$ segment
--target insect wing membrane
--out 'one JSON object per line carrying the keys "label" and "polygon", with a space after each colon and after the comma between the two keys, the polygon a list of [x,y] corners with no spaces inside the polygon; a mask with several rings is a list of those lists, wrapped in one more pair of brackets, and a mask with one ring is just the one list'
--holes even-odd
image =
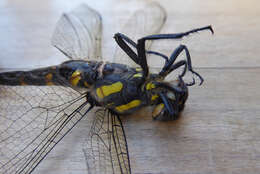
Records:
{"label": "insect wing membrane", "polygon": [[[143,8],[140,9],[135,12],[127,21],[119,32],[124,34],[134,41],[135,43],[139,39],[148,35],[157,34],[158,34],[165,22],[166,18],[166,13],[164,9],[157,3],[153,2],[154,3],[146,3]],[[119,46],[117,46],[115,51],[114,58],[114,62],[127,64],[131,66],[137,66]],[[147,41],[146,44],[146,50],[148,50],[149,49],[151,45],[151,41]],[[136,52],[136,49],[129,45],[132,49]]]}
{"label": "insect wing membrane", "polygon": [[111,113],[106,109],[99,109],[96,113],[94,122],[93,122],[88,139],[85,145],[84,152],[88,169],[88,173],[95,174],[131,174],[130,164],[126,139],[122,123],[119,116],[115,115]]}
{"label": "insect wing membrane", "polygon": [[34,169],[52,149],[82,118],[88,110],[89,106],[86,101],[85,96],[81,96],[79,93],[68,87],[54,86],[6,86],[0,85],[0,165],[0,173],[9,174],[18,173],[27,174],[31,173]]}
{"label": "insect wing membrane", "polygon": [[57,23],[56,28],[53,34],[52,39],[52,45],[58,49],[64,54],[71,59],[97,60],[101,58],[101,48],[102,26],[102,22],[100,14],[86,5],[83,4],[78,7],[72,11],[68,13],[64,13]]}

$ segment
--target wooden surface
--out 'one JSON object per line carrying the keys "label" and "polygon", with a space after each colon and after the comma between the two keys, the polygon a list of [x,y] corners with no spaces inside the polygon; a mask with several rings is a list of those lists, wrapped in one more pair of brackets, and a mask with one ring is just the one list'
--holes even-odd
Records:
{"label": "wooden surface", "polygon": [[[260,174],[260,141],[259,137],[260,131],[260,86],[259,77],[260,69],[259,50],[260,40],[260,25],[259,21],[260,11],[260,2],[256,0],[245,1],[239,0],[214,0],[210,1],[196,0],[183,1],[163,0],[158,0],[168,13],[168,18],[162,32],[167,33],[186,31],[193,28],[210,24],[214,27],[216,33],[213,37],[207,33],[202,33],[182,41],[190,48],[193,64],[205,79],[205,83],[201,86],[190,87],[190,96],[181,118],[174,122],[165,122],[153,121],[149,112],[141,112],[136,115],[123,118],[128,141],[133,173],[138,174],[238,174]],[[59,63],[67,59],[50,45],[50,38],[56,23],[62,12],[70,10],[82,2],[86,3],[100,12],[103,17],[104,32],[103,37],[103,55],[106,60],[111,60],[115,45],[112,37],[127,17],[138,7],[134,1],[109,0],[105,1],[74,1],[48,0],[44,1],[24,0],[2,0],[0,4],[0,68],[25,68],[39,67]],[[58,146],[42,163],[34,173],[67,174],[79,174],[87,172],[82,150],[82,146],[87,134],[85,130],[87,120],[83,120]],[[167,48],[170,52],[176,45],[171,45]]]}

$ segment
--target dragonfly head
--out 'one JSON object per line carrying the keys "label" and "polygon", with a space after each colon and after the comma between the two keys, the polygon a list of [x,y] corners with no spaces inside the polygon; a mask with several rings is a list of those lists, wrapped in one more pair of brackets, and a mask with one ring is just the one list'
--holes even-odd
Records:
{"label": "dragonfly head", "polygon": [[155,106],[152,113],[153,118],[157,120],[173,120],[177,119],[180,113],[183,109],[188,96],[188,89],[184,82],[180,79],[175,81],[168,83],[170,82],[164,82],[152,81],[146,84],[146,90],[148,91],[150,90],[151,101]]}

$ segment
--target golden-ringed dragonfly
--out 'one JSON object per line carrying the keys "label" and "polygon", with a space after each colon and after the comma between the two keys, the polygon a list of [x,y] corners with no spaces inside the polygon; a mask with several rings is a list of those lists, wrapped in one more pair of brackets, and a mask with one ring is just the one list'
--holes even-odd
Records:
{"label": "golden-ringed dragonfly", "polygon": [[[172,55],[168,56],[150,49],[151,44],[145,44],[149,41],[171,39],[179,39],[199,31],[208,30],[213,33],[211,26],[194,29],[186,32],[171,34],[158,34],[166,19],[166,13],[162,7],[154,2],[146,5],[144,9],[138,10],[127,22],[121,33],[115,33],[114,38],[118,46],[114,56],[115,64],[102,61],[101,50],[102,20],[100,14],[86,5],[82,5],[70,12],[63,14],[58,22],[52,38],[52,44],[71,60],[64,62],[59,65],[24,71],[0,72],[0,173],[7,174],[26,174],[31,173],[72,128],[83,118],[88,116],[88,112],[94,107],[98,107],[89,134],[89,139],[84,151],[89,173],[104,174],[102,173],[131,174],[131,169],[127,144],[124,129],[119,116],[134,113],[139,109],[146,106],[153,105],[152,118],[160,120],[177,119],[184,106],[188,96],[188,86],[195,85],[195,79],[187,84],[183,79],[187,71],[198,77],[201,85],[204,79],[193,69],[188,48],[184,45],[180,45],[172,51]],[[151,73],[146,60],[150,54],[165,62],[159,73]],[[183,69],[178,76],[170,82],[164,80],[168,75],[178,69]],[[181,52],[185,53],[185,59],[176,61]],[[129,30],[129,24],[135,24],[135,29]]]}

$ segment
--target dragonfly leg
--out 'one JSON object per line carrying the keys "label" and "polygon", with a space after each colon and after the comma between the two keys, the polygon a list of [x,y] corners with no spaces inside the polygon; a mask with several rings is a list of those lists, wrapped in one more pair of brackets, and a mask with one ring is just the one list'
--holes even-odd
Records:
{"label": "dragonfly leg", "polygon": [[134,62],[139,65],[138,57],[137,55],[127,43],[128,43],[134,47],[136,47],[136,43],[126,36],[120,33],[116,33],[114,36],[114,38],[117,43],[120,47]]}
{"label": "dragonfly leg", "polygon": [[[142,55],[146,53],[145,47],[142,47],[141,50],[139,49],[138,44],[136,46],[136,43],[126,36],[120,33],[116,33],[114,37],[117,43],[123,50],[136,64],[140,65],[143,70],[145,79],[148,75],[148,71],[149,72],[147,63],[146,58],[146,56],[142,57],[139,56],[141,51],[142,53]],[[137,51],[137,54],[134,52],[126,42],[127,42],[133,46],[136,47]]]}
{"label": "dragonfly leg", "polygon": [[[140,39],[139,38],[136,45],[136,43],[126,36],[120,33],[115,34],[114,38],[118,44],[123,50],[136,64],[140,65],[143,70],[145,79],[147,77],[149,73],[149,69],[147,63],[146,53],[150,54],[154,54],[163,57],[166,61],[165,67],[169,64],[168,61],[168,57],[160,53],[152,51],[146,51],[145,46],[145,41],[148,40],[170,39],[179,39],[192,33],[193,33],[205,30],[210,30],[213,34],[214,32],[211,26],[207,26],[205,27],[199,28],[191,30],[187,32],[171,34],[164,34],[152,35],[144,37]],[[127,43],[128,43],[137,49],[137,54],[133,51]],[[198,75],[200,77],[197,73],[194,74]]]}
{"label": "dragonfly leg", "polygon": [[181,77],[182,77],[186,74],[187,66],[187,61],[186,60],[182,60],[180,61],[179,61],[171,66],[169,69],[165,75],[164,73],[164,77],[171,73],[173,71],[177,69],[182,66],[185,66],[183,69],[182,73],[178,76]]}
{"label": "dragonfly leg", "polygon": [[[185,67],[183,71],[180,76],[181,77],[183,77],[185,74],[187,69],[194,74],[199,77],[200,81],[200,85],[202,84],[204,80],[203,79],[198,73],[193,70],[192,65],[190,54],[188,48],[184,45],[180,45],[180,46],[176,48],[170,57],[170,58],[167,64],[164,66],[159,74],[160,75],[163,77],[165,77],[174,70],[180,67],[181,66],[185,65]],[[174,63],[175,61],[182,51],[185,51],[187,60],[184,60],[180,61],[175,64]],[[194,80],[194,83],[188,84],[190,86],[194,84],[195,82]]]}
{"label": "dragonfly leg", "polygon": [[141,45],[144,41],[148,40],[152,40],[167,39],[180,39],[184,37],[189,35],[190,34],[205,30],[210,30],[213,35],[214,33],[214,32],[211,26],[205,26],[207,27],[198,28],[190,30],[190,31],[178,33],[168,34],[160,34],[150,35],[142,38],[138,40],[140,43]]}
{"label": "dragonfly leg", "polygon": [[[148,71],[146,56],[145,45],[145,41],[147,40],[151,40],[168,39],[180,39],[185,36],[190,35],[188,34],[194,33],[205,30],[210,30],[213,35],[214,32],[211,26],[207,26],[205,27],[195,29],[185,32],[181,33],[167,34],[160,34],[147,36],[142,38],[138,40],[137,45],[137,50],[138,56],[142,65],[144,66],[144,73],[145,77],[147,76],[149,72]],[[166,63],[167,65],[167,62]]]}
{"label": "dragonfly leg", "polygon": [[[126,54],[137,64],[141,66],[145,73],[145,77],[147,76],[148,72],[148,68],[146,58],[145,56],[145,60],[140,59],[140,57],[132,50],[128,44],[129,44],[133,47],[137,49],[137,44],[135,42],[125,35],[121,33],[116,33],[114,37],[117,43]],[[145,53],[149,54],[153,54],[161,57],[165,59],[166,63],[168,61],[168,57],[167,56],[155,51],[146,51],[145,48],[142,49]]]}
{"label": "dragonfly leg", "polygon": [[[182,66],[185,66],[183,69],[182,73],[178,76],[180,81],[183,81],[183,79],[182,79],[186,73],[187,69],[187,62],[186,60],[183,60],[179,61],[171,66],[166,76],[172,72],[173,71],[177,69]],[[191,86],[195,84],[195,80],[193,77],[193,81],[190,83],[184,83],[188,86]]]}
{"label": "dragonfly leg", "polygon": [[[137,47],[137,44],[131,39],[127,36],[121,33],[116,33],[114,37],[119,46],[120,46],[125,52],[124,47],[122,48],[121,46],[124,46],[122,45],[120,40],[127,42],[129,44],[135,48]],[[148,54],[151,54],[156,55],[161,57],[167,61],[168,61],[168,57],[165,55],[161,53],[154,51],[146,50],[147,55]]]}

